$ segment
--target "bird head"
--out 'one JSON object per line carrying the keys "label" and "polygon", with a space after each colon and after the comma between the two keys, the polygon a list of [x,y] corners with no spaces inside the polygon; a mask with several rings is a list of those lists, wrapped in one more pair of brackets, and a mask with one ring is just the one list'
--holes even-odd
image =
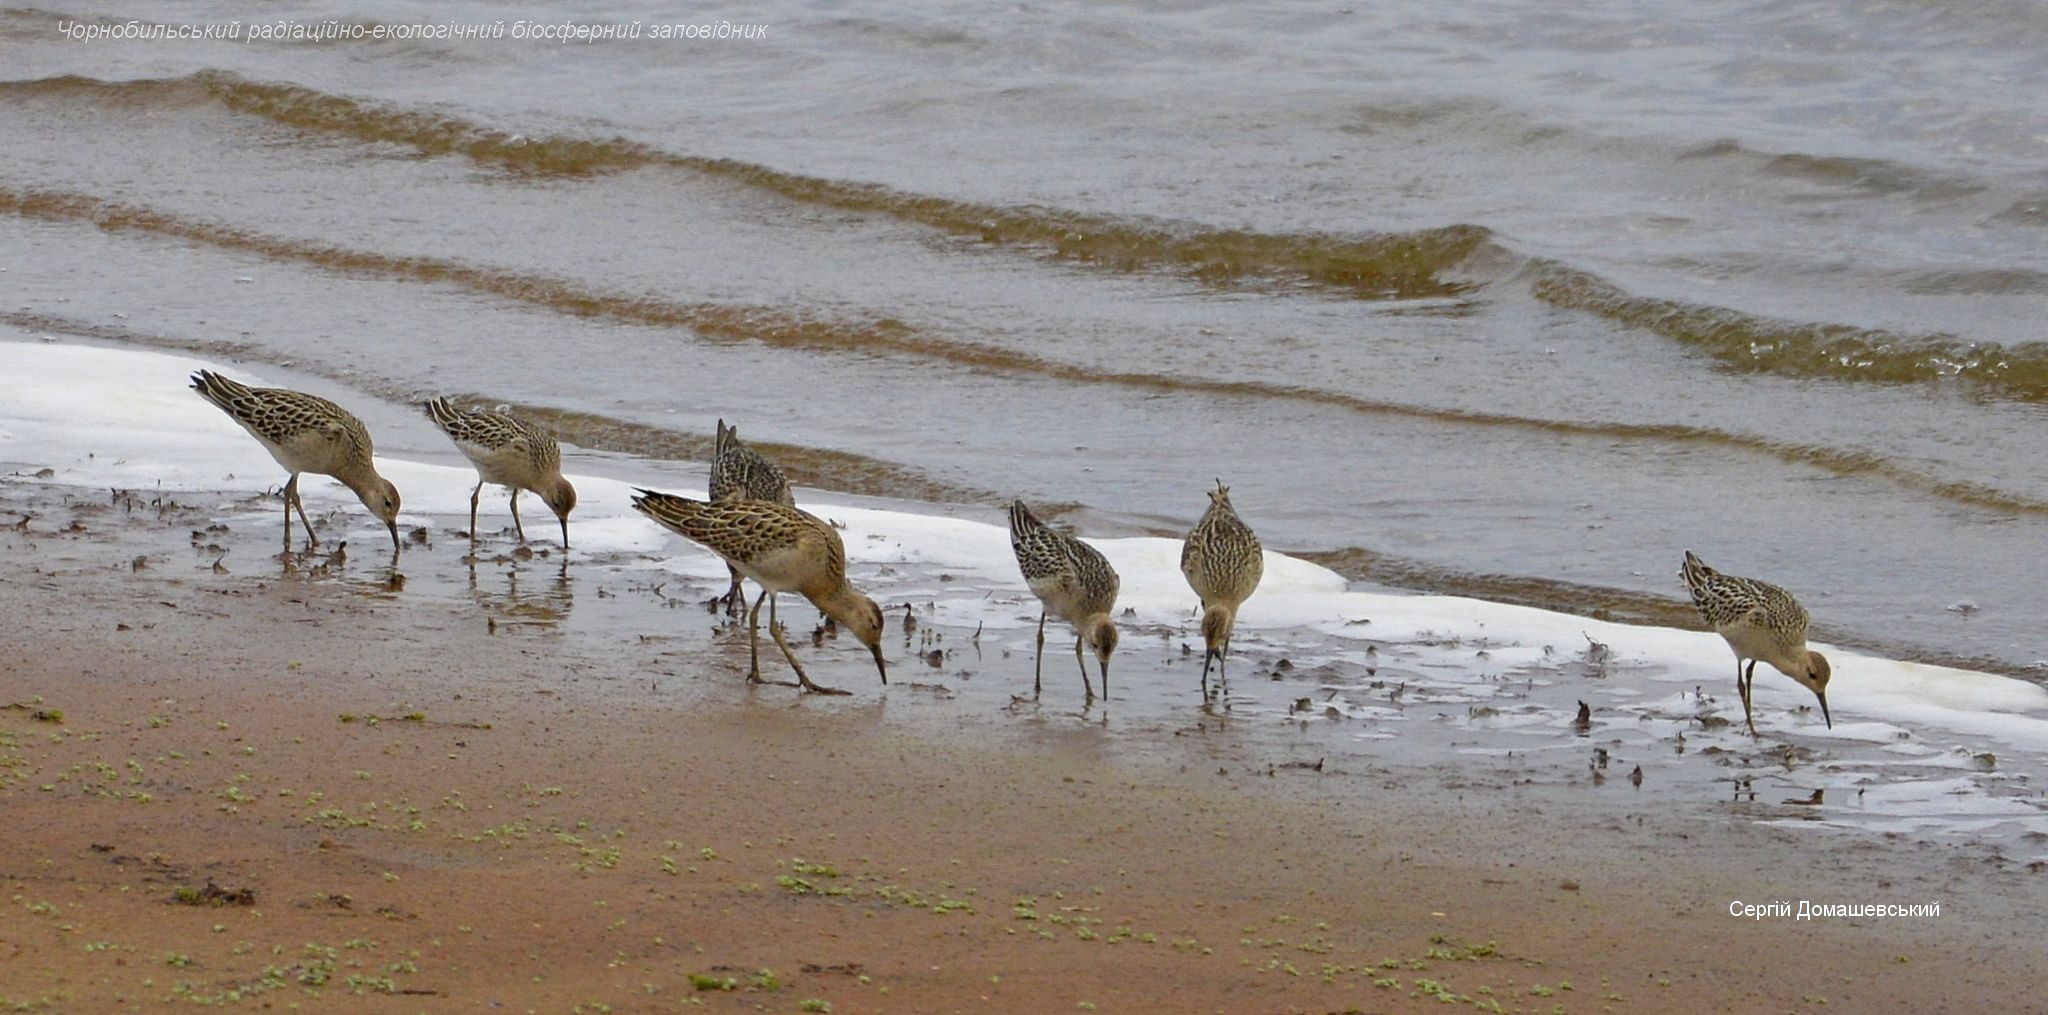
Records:
{"label": "bird head", "polygon": [[860,642],[868,647],[876,663],[882,684],[887,684],[886,664],[880,646],[884,618],[880,607],[869,597],[853,592],[845,605],[831,611],[834,619],[851,631]]}
{"label": "bird head", "polygon": [[1084,639],[1093,650],[1098,659],[1104,697],[1108,696],[1108,681],[1107,672],[1110,658],[1116,647],[1119,639],[1119,631],[1107,614],[1097,614],[1087,623]]}
{"label": "bird head", "polygon": [[1201,625],[1206,650],[1212,654],[1219,654],[1227,649],[1228,643],[1233,626],[1234,612],[1231,607],[1220,603],[1208,607],[1204,612]]}
{"label": "bird head", "polygon": [[1119,631],[1107,614],[1097,614],[1088,625],[1085,640],[1093,650],[1105,672],[1109,660],[1119,641]]}
{"label": "bird head", "polygon": [[357,491],[362,502],[377,518],[385,523],[390,532],[396,553],[400,547],[397,520],[400,508],[400,497],[395,485],[381,477],[376,477]]}
{"label": "bird head", "polygon": [[576,505],[576,493],[572,484],[566,478],[558,478],[552,486],[541,492],[542,499],[557,516],[562,529],[563,546],[566,550],[569,545],[567,518]]}
{"label": "bird head", "polygon": [[1823,713],[1827,726],[1831,729],[1832,723],[1827,701],[1826,690],[1831,674],[1831,668],[1826,658],[1818,651],[1808,651],[1805,674],[1791,674],[1795,680],[1815,693]]}

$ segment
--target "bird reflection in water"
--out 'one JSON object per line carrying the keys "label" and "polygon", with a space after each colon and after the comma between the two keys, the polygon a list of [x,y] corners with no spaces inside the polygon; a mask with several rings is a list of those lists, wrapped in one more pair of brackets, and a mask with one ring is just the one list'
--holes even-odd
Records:
{"label": "bird reflection in water", "polygon": [[336,544],[333,549],[322,552],[286,552],[278,556],[281,578],[329,582],[361,596],[383,599],[394,598],[405,589],[407,578],[399,569],[400,554],[394,549],[387,561],[362,572],[351,572],[348,568],[348,543],[344,541]]}
{"label": "bird reflection in water", "polygon": [[[493,632],[507,626],[553,628],[566,619],[573,605],[573,589],[565,556],[552,565],[543,563],[536,566],[505,558],[483,561],[467,557],[469,591],[474,600],[487,612]],[[503,563],[502,570],[494,566]]]}

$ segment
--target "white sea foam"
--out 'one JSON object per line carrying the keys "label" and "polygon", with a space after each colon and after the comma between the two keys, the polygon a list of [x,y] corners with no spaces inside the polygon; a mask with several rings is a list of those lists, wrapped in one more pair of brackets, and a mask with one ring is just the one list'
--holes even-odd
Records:
{"label": "white sea foam", "polygon": [[[1465,706],[1491,700],[1503,675],[1533,672],[1596,641],[1606,646],[1604,685],[1639,709],[1634,728],[1681,728],[1697,706],[1689,691],[1705,686],[1728,708],[1734,665],[1726,645],[1713,634],[1619,624],[1460,597],[1383,594],[1353,590],[1342,576],[1317,565],[1269,551],[1263,584],[1239,615],[1239,642],[1279,647],[1317,642],[1328,660],[1360,662],[1367,645],[1408,644],[1408,666],[1431,675],[1430,686],[1414,692],[1440,704]],[[92,487],[245,492],[275,488],[285,478],[275,462],[223,414],[188,389],[187,375],[204,366],[261,385],[262,371],[180,356],[67,344],[0,342],[12,382],[0,398],[0,460],[24,476],[48,466],[50,483]],[[1755,682],[1759,720],[1766,725],[1796,723],[1802,737],[1887,745],[1916,734],[1989,740],[2027,752],[2048,752],[2048,688],[2004,676],[1886,659],[1824,646],[1834,660],[1833,730],[1787,712],[1812,700],[1806,691],[1772,674]],[[840,524],[858,576],[873,580],[886,567],[895,578],[876,582],[885,599],[929,601],[939,621],[1024,636],[1039,608],[1021,584],[998,512],[983,520],[860,506],[814,494],[805,507]],[[724,581],[720,562],[648,522],[630,508],[631,483],[573,474],[580,496],[574,521],[577,555],[645,553],[653,566],[711,583]],[[1121,573],[1126,626],[1184,630],[1196,603],[1178,570],[1178,541],[1153,538],[1091,540]],[[404,493],[404,526],[464,517],[475,474],[467,468],[379,457],[378,466]],[[301,485],[310,509],[342,508],[353,538],[372,546],[383,534],[346,489],[331,480],[310,478]],[[1382,715],[1386,710],[1361,700],[1345,704],[1354,715]],[[1494,720],[1501,729],[1521,728],[1534,719]],[[702,488],[671,487],[681,494],[702,496]]]}

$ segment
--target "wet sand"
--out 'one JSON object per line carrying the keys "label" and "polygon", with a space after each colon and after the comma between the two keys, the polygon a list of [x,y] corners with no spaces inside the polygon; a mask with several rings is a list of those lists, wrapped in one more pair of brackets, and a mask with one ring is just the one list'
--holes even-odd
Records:
{"label": "wet sand", "polygon": [[[1640,814],[1588,819],[1562,793],[1420,779],[1400,770],[1282,769],[1197,712],[1107,739],[1103,730],[1032,714],[949,715],[948,693],[902,666],[888,691],[847,679],[851,699],[801,698],[785,687],[741,687],[744,644],[651,630],[603,651],[468,602],[391,589],[375,557],[282,573],[271,526],[209,531],[210,513],[87,491],[0,482],[0,699],[0,804],[10,820],[0,855],[0,1003],[63,1011],[155,1010],[202,999],[304,1011],[666,1011],[698,1003],[716,1010],[1321,1012],[1441,1009],[1440,993],[1508,1011],[2002,1010],[2039,987],[2040,874],[1956,850],[1867,836],[1792,834],[1711,814],[1674,812],[1646,786]],[[1753,921],[1728,916],[1729,901],[1941,903],[1940,917]],[[458,557],[458,540],[437,532],[406,570]]]}

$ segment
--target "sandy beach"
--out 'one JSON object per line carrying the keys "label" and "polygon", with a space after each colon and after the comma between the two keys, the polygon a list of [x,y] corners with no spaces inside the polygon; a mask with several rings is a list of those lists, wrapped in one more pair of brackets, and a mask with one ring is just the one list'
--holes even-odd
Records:
{"label": "sandy beach", "polygon": [[[9,815],[0,937],[0,1008],[37,1011],[152,1011],[199,1002],[306,1011],[994,1011],[1323,1012],[1437,1009],[1448,1001],[1503,1012],[2001,1010],[2039,986],[2040,873],[1972,850],[1866,836],[1793,834],[1678,807],[1643,785],[1637,813],[1588,819],[1567,792],[1399,767],[1284,767],[1247,749],[1227,718],[1191,713],[1119,733],[1026,706],[958,714],[943,683],[904,674],[886,691],[847,678],[855,695],[833,700],[743,684],[744,635],[692,633],[711,619],[695,603],[670,611],[679,624],[593,652],[548,631],[542,608],[404,593],[377,559],[275,561],[275,529],[220,526],[208,510],[140,496],[11,482],[0,484],[0,716],[0,799]],[[1751,920],[1729,916],[1730,902],[1940,903],[1939,917]],[[468,570],[466,540],[427,533],[402,559],[408,585]],[[616,595],[593,573],[583,599]]]}
{"label": "sandy beach", "polygon": [[[2048,905],[2048,348],[2039,328],[2048,281],[2048,7],[1711,3],[1664,11],[1520,1],[1330,5],[539,1],[512,8],[373,0],[161,4],[57,0],[0,15],[0,1011],[662,1012],[1820,1012],[2041,1010]],[[703,496],[721,425],[776,463],[845,549],[844,578],[881,607],[886,668],[794,594],[778,602],[795,655],[836,697],[747,682],[748,631],[710,607],[726,565],[634,509],[636,490]],[[341,472],[382,477],[373,509],[326,476],[300,483],[321,551],[279,554],[287,463],[189,387],[198,370],[327,399],[355,418]],[[1114,696],[1084,699],[1069,625],[1045,625],[1005,524],[1013,500],[1091,545],[1116,572]],[[1212,698],[1182,547],[1219,484],[1264,548]],[[561,443],[528,459],[568,522],[528,495],[522,545],[500,488],[471,500],[479,472],[422,403],[508,410]],[[1766,662],[1752,689],[1678,574],[1688,554],[1756,582],[1800,685]],[[1832,661],[1816,696],[1794,640]]]}

